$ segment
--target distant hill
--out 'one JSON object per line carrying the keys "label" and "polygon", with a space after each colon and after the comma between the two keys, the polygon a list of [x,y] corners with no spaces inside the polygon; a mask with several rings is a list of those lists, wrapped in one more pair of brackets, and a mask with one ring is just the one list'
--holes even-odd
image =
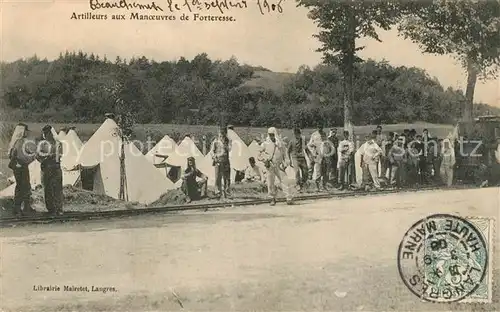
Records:
{"label": "distant hill", "polygon": [[[86,124],[102,122],[104,114],[109,112],[124,113],[136,124],[216,125],[224,121],[241,127],[267,127],[271,125],[282,128],[313,128],[320,122],[326,126],[341,126],[343,122],[343,105],[344,101],[341,69],[333,65],[319,65],[312,68],[302,65],[296,73],[273,72],[260,66],[241,65],[234,57],[228,60],[210,60],[205,52],[189,60],[182,57],[175,61],[155,62],[144,56],[127,60],[118,57],[114,60],[80,52],[66,52],[57,59],[50,61],[33,57],[8,63],[0,62],[2,85],[0,89],[0,119],[10,121],[40,122]],[[451,124],[460,119],[461,109],[466,101],[462,91],[451,88],[446,88],[420,68],[395,67],[388,63],[369,60],[356,65],[354,84],[353,124],[360,125],[412,123],[421,121],[437,124]],[[496,114],[498,110],[487,105],[475,105],[475,115]]]}
{"label": "distant hill", "polygon": [[251,79],[243,83],[244,87],[270,90],[280,95],[284,94],[285,85],[290,82],[295,75],[294,73],[274,72],[270,71],[255,71]]}

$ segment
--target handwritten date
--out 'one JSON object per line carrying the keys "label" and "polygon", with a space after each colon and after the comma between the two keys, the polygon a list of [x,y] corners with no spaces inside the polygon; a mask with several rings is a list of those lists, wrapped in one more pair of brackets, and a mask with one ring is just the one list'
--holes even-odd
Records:
{"label": "handwritten date", "polygon": [[271,5],[269,1],[265,0],[257,0],[257,4],[259,8],[261,14],[264,15],[265,13],[269,13],[274,12],[283,13],[283,9],[281,5],[283,0],[279,0],[275,3],[271,3]]}
{"label": "handwritten date", "polygon": [[[174,0],[167,0],[168,9],[172,12],[186,10],[190,12],[205,10],[208,11],[215,9],[223,14],[230,10],[248,9],[250,1],[252,2],[256,0],[247,1],[248,0],[214,0],[210,1],[196,0],[185,0],[180,4]],[[283,0],[266,0],[257,0],[257,5],[261,14],[276,12],[282,13],[283,11],[281,4]]]}

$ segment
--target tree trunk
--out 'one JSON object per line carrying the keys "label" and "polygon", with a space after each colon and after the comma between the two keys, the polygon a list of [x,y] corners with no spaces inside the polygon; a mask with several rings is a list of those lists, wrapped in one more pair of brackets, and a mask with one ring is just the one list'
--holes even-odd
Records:
{"label": "tree trunk", "polygon": [[343,82],[344,102],[344,130],[348,130],[351,135],[353,135],[353,130],[352,115],[353,107],[352,102],[353,98],[352,87],[352,72],[350,75],[347,71],[344,76]]}
{"label": "tree trunk", "polygon": [[464,129],[466,135],[470,136],[473,129],[473,123],[474,119],[473,113],[474,93],[477,80],[478,72],[475,63],[472,58],[469,58],[467,65],[467,82],[466,91],[465,95],[466,99],[465,105],[463,109],[462,122],[463,120],[465,126]]}
{"label": "tree trunk", "polygon": [[353,91],[353,76],[355,49],[355,34],[356,22],[354,14],[354,10],[351,6],[348,9],[348,21],[347,19],[348,27],[349,38],[346,44],[346,48],[344,52],[343,65],[343,75],[344,111],[344,129],[349,131],[352,139],[354,139],[352,116],[354,96]]}
{"label": "tree trunk", "polygon": [[466,102],[463,113],[463,121],[473,121],[473,106],[474,94],[477,78],[478,73],[474,62],[469,59],[467,69],[467,83],[465,96],[466,98]]}

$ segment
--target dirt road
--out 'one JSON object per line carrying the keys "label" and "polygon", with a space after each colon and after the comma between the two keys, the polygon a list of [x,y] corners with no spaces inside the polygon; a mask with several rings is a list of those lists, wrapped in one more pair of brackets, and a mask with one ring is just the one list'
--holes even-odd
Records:
{"label": "dirt road", "polygon": [[[500,276],[498,232],[495,237],[494,304],[435,304],[422,302],[406,288],[399,275],[396,262],[397,248],[404,234],[414,222],[432,213],[446,213],[499,218],[500,189],[483,189],[400,194],[310,202],[294,206],[279,205],[275,206],[242,207],[217,211],[139,217],[121,220],[1,229],[0,310],[9,311],[227,311],[243,310],[264,311],[357,311],[398,310],[433,311],[469,310],[500,311]],[[39,286],[59,286],[61,291],[33,291]],[[64,286],[87,287],[88,291],[64,291]]]}

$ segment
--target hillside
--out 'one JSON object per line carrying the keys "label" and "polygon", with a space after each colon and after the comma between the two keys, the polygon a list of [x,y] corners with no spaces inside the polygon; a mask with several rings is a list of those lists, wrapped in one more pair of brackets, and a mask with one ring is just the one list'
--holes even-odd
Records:
{"label": "hillside", "polygon": [[296,74],[280,72],[264,71],[255,71],[250,79],[244,82],[242,86],[249,88],[253,88],[259,90],[271,90],[277,94],[282,95],[285,91],[285,86],[290,83],[293,78]]}

